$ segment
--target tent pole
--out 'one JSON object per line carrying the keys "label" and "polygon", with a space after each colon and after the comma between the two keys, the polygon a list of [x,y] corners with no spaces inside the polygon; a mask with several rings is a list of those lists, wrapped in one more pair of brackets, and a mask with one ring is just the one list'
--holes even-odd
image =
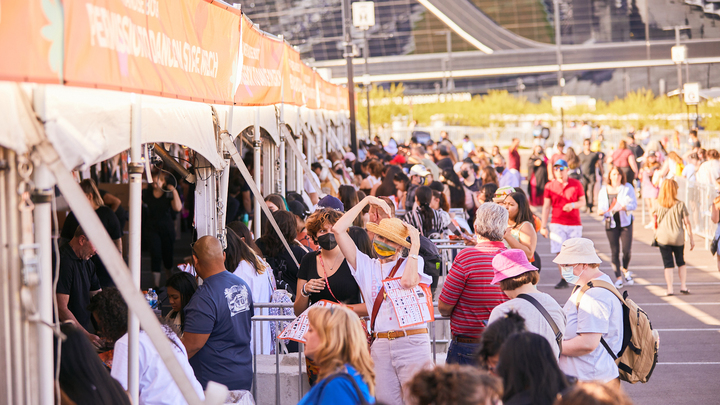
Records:
{"label": "tent pole", "polygon": [[[0,226],[0,281],[0,319],[2,320],[0,328],[0,339],[2,354],[0,354],[0,383],[2,381],[0,403],[7,404],[14,404],[12,388],[13,384],[12,361],[12,345],[10,321],[10,308],[9,301],[11,296],[8,279],[9,257],[7,246],[8,229],[4,226]],[[0,224],[7,224],[7,213],[8,193],[15,192],[7,187],[5,178],[7,167],[8,151],[4,148],[0,147],[0,161],[4,166],[0,173]]]}
{"label": "tent pole", "polygon": [[279,124],[280,128],[279,135],[280,135],[279,154],[280,168],[279,172],[280,180],[280,188],[279,192],[284,198],[286,195],[286,144],[287,140],[285,136],[285,130],[286,126],[284,118],[284,104],[281,104],[280,111],[280,120]]}
{"label": "tent pole", "polygon": [[[261,179],[261,167],[262,163],[261,146],[262,146],[259,120],[260,122],[260,111],[258,107],[255,107],[255,118],[253,134],[254,134],[254,144],[253,177],[256,184],[262,184]],[[260,203],[256,197],[254,204],[254,215],[253,220],[254,236],[256,239],[262,236],[261,219],[261,212]],[[257,197],[264,197],[261,195]]]}
{"label": "tent pole", "polygon": [[[128,257],[133,285],[136,290],[140,290],[141,286],[141,217],[142,195],[142,174],[144,167],[141,161],[142,139],[141,126],[142,108],[140,95],[132,94],[131,117],[131,140],[129,174],[129,247]],[[139,404],[139,330],[140,326],[138,317],[131,311],[128,320],[128,391],[132,405]]]}

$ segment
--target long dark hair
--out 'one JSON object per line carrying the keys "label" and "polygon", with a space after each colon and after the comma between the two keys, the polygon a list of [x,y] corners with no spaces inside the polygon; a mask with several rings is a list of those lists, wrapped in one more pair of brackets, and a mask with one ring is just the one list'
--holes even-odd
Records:
{"label": "long dark hair", "polygon": [[355,226],[351,226],[348,230],[349,235],[355,243],[359,251],[367,255],[371,258],[376,258],[377,256],[372,246],[372,243],[365,229]]}
{"label": "long dark hair", "polygon": [[115,342],[127,333],[128,323],[128,311],[126,303],[117,288],[112,287],[104,289],[91,298],[88,310],[96,315],[102,335],[110,342]]}
{"label": "long dark hair", "polygon": [[403,171],[399,166],[393,165],[389,165],[384,176],[380,185],[376,190],[376,196],[395,196],[397,192],[394,182],[395,174]]}
{"label": "long dark hair", "polygon": [[422,221],[422,227],[421,231],[423,236],[428,237],[433,231],[432,227],[435,214],[433,209],[430,206],[432,198],[432,189],[426,186],[421,186],[417,188],[415,195],[418,203],[418,213]]}
{"label": "long dark hair", "polygon": [[[288,244],[293,245],[297,236],[297,223],[295,217],[295,215],[288,211],[280,210],[273,213],[273,217],[277,223],[279,228]],[[265,257],[276,257],[285,248],[280,238],[275,231],[273,227],[268,224],[261,238],[264,245],[264,249],[263,253]]]}
{"label": "long dark hair", "polygon": [[442,176],[445,180],[445,184],[449,187],[450,195],[450,204],[451,208],[465,208],[465,191],[459,178],[457,174],[453,170],[449,169],[443,169]]}
{"label": "long dark hair", "polygon": [[84,331],[70,323],[63,323],[60,328],[61,332],[67,337],[62,341],[62,347],[60,357],[60,364],[55,366],[60,368],[59,379],[60,388],[69,398],[77,404],[126,405],[130,405],[129,398],[118,381],[112,378],[88,340]]}
{"label": "long dark hair", "polygon": [[515,219],[516,226],[519,226],[525,222],[530,222],[535,229],[535,223],[533,214],[530,208],[529,202],[526,196],[523,192],[514,192],[509,194],[506,198],[509,197],[515,201],[518,206],[518,212]]}
{"label": "long dark hair", "polygon": [[171,276],[166,283],[166,287],[171,287],[179,292],[181,300],[181,310],[174,316],[180,316],[180,326],[181,332],[184,332],[185,320],[185,316],[184,309],[197,289],[197,284],[195,278],[187,272],[180,272]]}
{"label": "long dark hair", "polygon": [[529,392],[534,404],[543,405],[550,405],[554,403],[557,395],[568,386],[567,379],[560,369],[550,344],[547,339],[540,335],[529,332],[522,332],[511,335],[507,338],[500,351],[499,361],[496,370],[497,375],[502,378],[504,386],[503,402],[507,403],[512,397],[523,392]]}
{"label": "long dark hair", "polygon": [[233,221],[226,226],[231,229],[252,249],[259,255],[262,255],[262,252],[257,246],[248,227],[241,221]]}
{"label": "long dark hair", "polygon": [[[359,197],[358,193],[353,186],[349,185],[340,185],[338,193],[338,197],[343,204],[346,212],[359,203]],[[361,227],[364,227],[364,222],[361,214],[359,214],[353,222],[353,225]],[[369,204],[367,207],[369,210]]]}
{"label": "long dark hair", "polygon": [[487,360],[495,355],[499,353],[500,349],[507,338],[512,334],[526,330],[524,318],[517,312],[513,310],[508,312],[504,317],[493,322],[487,326],[481,336],[480,343],[476,354],[479,365],[483,368],[487,368]]}
{"label": "long dark hair", "polygon": [[242,261],[246,261],[250,263],[258,274],[264,273],[265,267],[254,252],[240,237],[237,233],[227,226],[226,231],[227,247],[225,250],[226,253],[225,266],[228,271],[234,272]]}

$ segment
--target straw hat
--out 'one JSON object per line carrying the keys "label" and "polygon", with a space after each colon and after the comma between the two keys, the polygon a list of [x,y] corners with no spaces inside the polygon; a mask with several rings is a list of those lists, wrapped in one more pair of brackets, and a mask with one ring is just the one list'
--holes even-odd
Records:
{"label": "straw hat", "polygon": [[412,245],[406,240],[410,235],[404,223],[399,218],[386,218],[381,220],[379,224],[371,223],[367,223],[367,230],[377,235],[381,236],[402,246],[408,248]]}

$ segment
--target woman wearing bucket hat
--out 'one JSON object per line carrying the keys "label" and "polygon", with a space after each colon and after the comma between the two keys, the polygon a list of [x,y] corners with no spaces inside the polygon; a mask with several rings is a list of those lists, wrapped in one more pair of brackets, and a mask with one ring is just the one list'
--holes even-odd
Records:
{"label": "woman wearing bucket hat", "polygon": [[[420,234],[418,230],[396,218],[386,218],[381,220],[379,224],[367,223],[367,229],[374,234],[373,247],[380,258],[374,259],[359,251],[352,239],[347,232],[355,217],[369,204],[377,206],[390,216],[391,210],[385,201],[373,196],[368,196],[342,216],[332,227],[337,242],[350,267],[351,272],[361,289],[368,311],[371,315],[371,328],[376,339],[372,344],[371,354],[375,365],[378,401],[389,404],[403,404],[406,397],[402,387],[421,369],[432,366],[431,350],[427,323],[401,328],[392,304],[381,290],[383,280],[390,277],[400,277],[402,288],[414,288],[420,283],[431,284],[432,278],[422,272],[423,260],[418,254],[420,247]],[[404,259],[402,254],[405,249],[409,249],[409,254]],[[409,236],[411,242],[406,241]]]}
{"label": "woman wearing bucket hat", "polygon": [[[490,315],[489,324],[503,317],[510,311],[517,311],[525,320],[527,330],[541,335],[547,339],[556,357],[560,356],[560,346],[556,338],[558,333],[565,334],[566,318],[562,309],[551,295],[536,290],[536,286],[539,281],[539,274],[537,268],[530,264],[524,251],[520,249],[509,249],[499,253],[492,261],[495,274],[491,284],[499,284],[501,289],[510,300],[503,303],[494,308]],[[555,328],[551,325],[549,320],[544,316],[546,312],[555,324]],[[535,305],[539,305],[544,309],[544,313]]]}
{"label": "woman wearing bucket hat", "polygon": [[[575,301],[581,293],[581,288],[576,288],[566,303],[563,309],[567,318],[567,323],[559,363],[562,371],[569,375],[577,377],[581,381],[597,381],[605,383],[611,382],[619,388],[619,375],[618,368],[613,359],[601,342],[601,337],[615,354],[621,350],[623,335],[623,311],[621,303],[612,292],[603,288],[588,288],[579,303]],[[558,255],[553,261],[560,265],[563,278],[569,283],[582,286],[593,280],[602,281],[612,285],[611,279],[599,269],[601,261],[596,252],[592,241],[584,238],[573,238],[564,242]]]}

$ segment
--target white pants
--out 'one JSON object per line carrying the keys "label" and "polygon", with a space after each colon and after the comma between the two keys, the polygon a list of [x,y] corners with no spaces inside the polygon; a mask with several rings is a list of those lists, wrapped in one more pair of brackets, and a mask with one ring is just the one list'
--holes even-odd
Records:
{"label": "white pants", "polygon": [[404,389],[406,383],[410,381],[417,372],[423,369],[429,369],[433,367],[429,334],[418,334],[392,340],[379,338],[374,341],[371,350],[371,355],[374,362],[376,375],[376,402],[388,405],[404,405],[406,397]]}

